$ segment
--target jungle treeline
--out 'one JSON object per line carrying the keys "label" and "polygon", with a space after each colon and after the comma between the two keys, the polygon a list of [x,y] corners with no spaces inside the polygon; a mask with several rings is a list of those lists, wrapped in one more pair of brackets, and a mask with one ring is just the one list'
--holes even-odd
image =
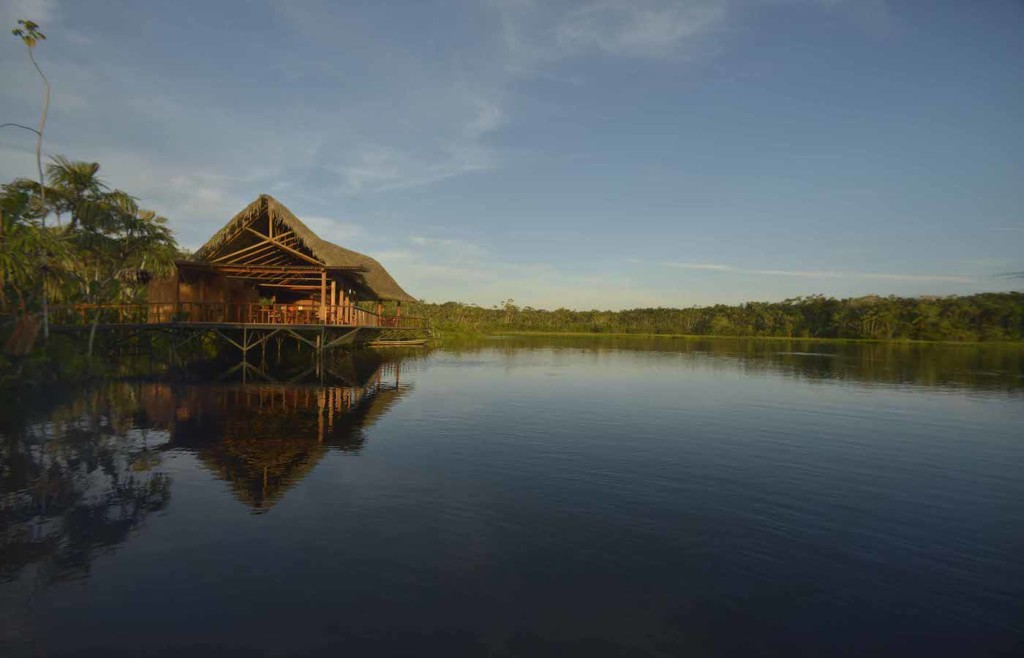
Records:
{"label": "jungle treeline", "polygon": [[517,306],[512,299],[490,308],[454,302],[439,304],[419,303],[405,312],[429,318],[433,330],[455,333],[550,332],[601,334],[676,334],[680,335],[943,341],[1016,341],[1024,338],[1024,292],[1004,292],[962,296],[910,298],[873,296],[839,299],[818,295],[773,302],[753,302],[737,305],[720,305],[686,308],[641,308],[619,311],[576,311],[565,309],[547,310]]}

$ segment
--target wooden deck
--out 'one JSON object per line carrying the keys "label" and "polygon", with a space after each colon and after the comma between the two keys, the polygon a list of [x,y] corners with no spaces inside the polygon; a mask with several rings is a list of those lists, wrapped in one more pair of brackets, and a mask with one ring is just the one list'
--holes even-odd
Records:
{"label": "wooden deck", "polygon": [[114,326],[149,327],[156,325],[183,327],[277,329],[286,327],[294,329],[349,328],[415,330],[428,330],[428,324],[421,318],[399,315],[387,315],[354,305],[250,304],[204,303],[148,303],[144,304],[82,304],[52,308],[51,324],[60,327]]}

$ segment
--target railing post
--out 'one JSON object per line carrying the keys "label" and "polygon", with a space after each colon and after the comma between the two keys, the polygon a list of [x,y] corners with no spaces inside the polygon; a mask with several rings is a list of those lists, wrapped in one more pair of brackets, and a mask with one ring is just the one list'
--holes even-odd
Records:
{"label": "railing post", "polygon": [[327,320],[327,309],[326,305],[327,285],[326,269],[321,269],[321,285],[320,308],[320,319],[322,324],[326,324]]}
{"label": "railing post", "polygon": [[330,302],[329,311],[331,314],[330,324],[337,324],[337,288],[336,281],[332,278],[330,288]]}

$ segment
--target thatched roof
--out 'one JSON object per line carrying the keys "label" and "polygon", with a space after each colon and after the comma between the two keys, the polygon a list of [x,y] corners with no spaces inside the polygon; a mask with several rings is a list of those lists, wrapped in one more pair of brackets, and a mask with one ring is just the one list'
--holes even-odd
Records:
{"label": "thatched roof", "polygon": [[354,268],[354,275],[360,279],[366,290],[378,299],[392,301],[417,301],[403,290],[378,261],[366,255],[344,248],[320,238],[286,207],[270,195],[262,194],[234,217],[189,259],[200,262],[206,261],[224,245],[245,233],[244,227],[264,218],[273,223],[276,230],[291,230],[308,253],[329,268]]}

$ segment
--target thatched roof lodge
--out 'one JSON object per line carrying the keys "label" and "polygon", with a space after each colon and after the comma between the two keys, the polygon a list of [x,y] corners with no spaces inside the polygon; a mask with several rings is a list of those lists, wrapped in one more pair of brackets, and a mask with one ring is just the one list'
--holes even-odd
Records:
{"label": "thatched roof lodge", "polygon": [[318,236],[286,207],[271,196],[263,194],[236,215],[190,258],[176,262],[176,271],[172,279],[150,283],[151,321],[181,321],[364,325],[380,325],[384,302],[393,302],[399,317],[402,301],[415,301],[375,259],[329,242]]}

